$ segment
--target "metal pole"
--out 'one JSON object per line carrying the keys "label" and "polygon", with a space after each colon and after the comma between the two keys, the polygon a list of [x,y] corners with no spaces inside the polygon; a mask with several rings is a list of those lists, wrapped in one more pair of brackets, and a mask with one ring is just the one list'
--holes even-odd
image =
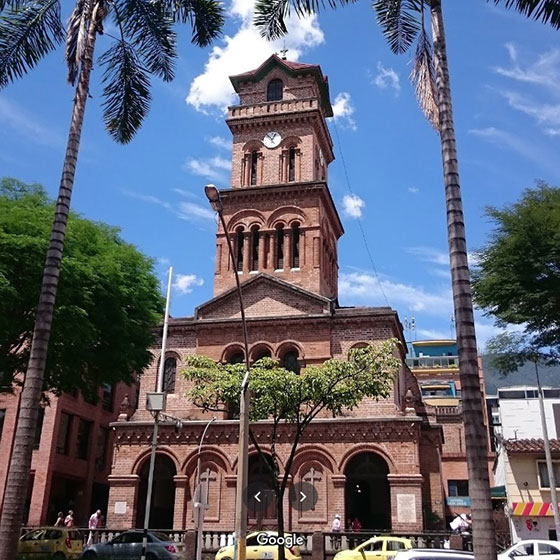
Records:
{"label": "metal pole", "polygon": [[548,434],[544,405],[544,396],[540,381],[538,366],[538,357],[534,360],[539,400],[540,414],[542,427],[544,447],[548,474],[553,512],[556,532],[556,539],[560,539],[560,513],[558,509],[558,504],[556,488],[556,484]]}
{"label": "metal pole", "polygon": [[250,370],[247,326],[243,300],[236,260],[231,241],[222,212],[217,211],[227,240],[229,253],[232,261],[236,283],[238,297],[239,301],[244,343],[245,363],[246,371],[240,387],[240,419],[239,436],[238,467],[236,491],[235,516],[235,535],[236,543],[235,552],[236,560],[246,560],[247,509],[244,496],[248,483],[248,457],[249,435],[249,390],[248,392]]}
{"label": "metal pole", "polygon": [[[150,516],[154,472],[158,434],[159,411],[155,411],[154,416],[154,423],[152,443],[150,457],[147,493],[146,498],[141,556],[141,560],[146,560],[146,555],[148,531]],[[169,313],[171,294],[171,285],[172,281],[173,267],[170,267],[168,281],[164,322],[162,337],[162,346],[156,386],[157,386],[157,392],[161,393],[163,385],[163,377]]]}
{"label": "metal pole", "polygon": [[199,444],[197,462],[197,479],[195,495],[195,506],[198,510],[197,515],[197,537],[196,560],[201,560],[202,556],[203,523],[205,511],[207,504],[208,495],[207,493],[203,496],[201,488],[201,449],[206,433],[212,422],[216,420],[216,416],[212,416],[210,420],[206,425],[203,431]]}
{"label": "metal pole", "polygon": [[162,347],[157,380],[157,392],[161,393],[163,389],[163,379],[165,360],[165,354],[167,338],[169,315],[171,296],[171,287],[173,271],[173,267],[169,267],[169,271],[165,312],[162,339]]}

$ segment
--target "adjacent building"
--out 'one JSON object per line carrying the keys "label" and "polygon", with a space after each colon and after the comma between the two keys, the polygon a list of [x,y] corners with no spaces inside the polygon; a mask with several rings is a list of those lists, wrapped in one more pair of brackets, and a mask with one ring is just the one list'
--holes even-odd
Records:
{"label": "adjacent building", "polygon": [[[29,525],[54,524],[58,511],[67,512],[70,508],[74,511],[76,525],[86,525],[90,513],[99,508],[105,512],[109,494],[108,477],[110,472],[114,433],[109,424],[117,419],[119,405],[126,394],[130,393],[130,401],[134,401],[136,389],[120,384],[115,387],[108,385],[99,390],[98,400],[88,402],[79,392],[58,396],[47,394],[48,404],[40,406],[37,424],[24,522]],[[3,498],[15,431],[15,427],[22,390],[17,389],[13,394],[0,395],[0,498]]]}

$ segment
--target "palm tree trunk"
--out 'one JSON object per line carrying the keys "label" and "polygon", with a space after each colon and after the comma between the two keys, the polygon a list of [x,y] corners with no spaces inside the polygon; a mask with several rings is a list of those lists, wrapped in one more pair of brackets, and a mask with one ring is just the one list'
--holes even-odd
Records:
{"label": "palm tree trunk", "polygon": [[46,259],[39,301],[37,309],[29,362],[25,377],[12,454],[10,462],[0,522],[0,548],[3,560],[11,560],[15,558],[29,482],[34,438],[38,412],[43,386],[43,380],[62,258],[65,237],[82,127],[89,86],[94,47],[97,33],[97,16],[99,6],[97,2],[93,8],[74,103],[60,186]]}
{"label": "palm tree trunk", "polygon": [[469,492],[473,522],[473,541],[475,557],[479,560],[496,560],[495,532],[491,505],[488,470],[488,448],[478,370],[477,351],[464,222],[460,187],[449,75],[441,4],[441,0],[430,0],[437,88],[440,117],[440,131],[445,188],[452,287],[457,334],[462,402],[469,481]]}

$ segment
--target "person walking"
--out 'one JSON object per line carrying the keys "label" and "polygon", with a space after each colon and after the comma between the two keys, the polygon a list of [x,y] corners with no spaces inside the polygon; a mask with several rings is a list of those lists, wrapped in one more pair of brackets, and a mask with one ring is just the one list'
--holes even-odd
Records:
{"label": "person walking", "polygon": [[55,527],[62,526],[64,526],[64,514],[61,510],[58,514],[56,522],[54,524]]}
{"label": "person walking", "polygon": [[73,510],[69,510],[67,515],[64,520],[64,526],[69,527],[75,526],[74,525],[74,514]]}
{"label": "person walking", "polygon": [[[338,514],[336,514],[332,522],[331,527],[331,532],[336,533],[341,533],[341,516]],[[339,550],[341,543],[341,539],[340,535],[335,535],[333,538],[333,545],[335,550]]]}
{"label": "person walking", "polygon": [[101,526],[102,514],[101,510],[98,510],[90,516],[88,524],[89,534],[87,544],[88,546],[96,542],[97,538],[96,530]]}
{"label": "person walking", "polygon": [[352,522],[352,531],[356,532],[360,532],[362,529],[362,525],[359,519],[356,516]]}

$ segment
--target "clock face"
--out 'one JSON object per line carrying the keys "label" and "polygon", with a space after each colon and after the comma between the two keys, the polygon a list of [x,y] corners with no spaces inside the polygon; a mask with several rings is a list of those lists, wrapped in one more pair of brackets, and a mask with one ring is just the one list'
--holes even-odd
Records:
{"label": "clock face", "polygon": [[280,143],[282,139],[280,134],[278,132],[272,131],[266,134],[263,140],[263,144],[268,148],[273,148],[277,147]]}

